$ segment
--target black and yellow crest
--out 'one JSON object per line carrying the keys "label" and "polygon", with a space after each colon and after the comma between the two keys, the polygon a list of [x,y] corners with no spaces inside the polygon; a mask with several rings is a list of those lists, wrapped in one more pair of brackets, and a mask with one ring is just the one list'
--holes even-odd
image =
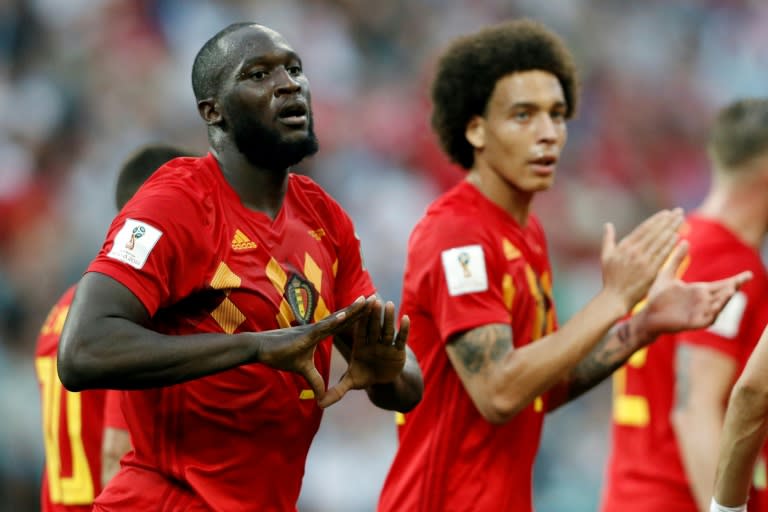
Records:
{"label": "black and yellow crest", "polygon": [[290,306],[297,322],[303,325],[309,323],[313,317],[317,302],[316,292],[314,286],[305,278],[301,274],[293,273],[285,285],[284,297]]}

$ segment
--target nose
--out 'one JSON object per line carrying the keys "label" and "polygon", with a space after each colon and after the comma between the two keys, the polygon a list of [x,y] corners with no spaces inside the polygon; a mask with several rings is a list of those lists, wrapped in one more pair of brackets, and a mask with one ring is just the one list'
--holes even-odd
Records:
{"label": "nose", "polygon": [[551,144],[557,142],[559,135],[558,127],[556,123],[548,113],[543,113],[539,117],[537,125],[537,132],[539,141]]}
{"label": "nose", "polygon": [[290,74],[286,68],[281,67],[277,73],[275,78],[276,82],[276,86],[274,92],[275,98],[285,94],[294,94],[301,90],[301,86],[296,77]]}

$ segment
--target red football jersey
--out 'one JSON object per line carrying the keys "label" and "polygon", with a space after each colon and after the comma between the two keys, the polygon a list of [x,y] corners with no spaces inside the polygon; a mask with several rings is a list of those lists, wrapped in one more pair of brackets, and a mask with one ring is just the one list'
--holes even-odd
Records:
{"label": "red football jersey", "polygon": [[[688,343],[712,348],[735,360],[741,371],[768,320],[768,277],[758,251],[746,245],[722,225],[712,220],[692,215],[683,227],[682,234],[690,243],[689,255],[682,279],[689,282],[717,280],[750,269],[754,275],[730,301],[711,328],[662,336],[648,347],[635,353],[625,366],[614,374],[614,403],[611,453],[609,459],[602,510],[606,512],[644,512],[668,510],[697,512],[697,507],[684,470],[670,416],[674,404],[675,388],[675,352],[679,343]],[[765,464],[761,462],[756,473],[755,492],[765,492]],[[756,501],[750,504],[750,510],[758,511]],[[716,451],[718,447],[702,447]]]}
{"label": "red football jersey", "polygon": [[42,425],[45,454],[45,464],[41,489],[41,512],[61,512],[90,511],[94,500],[101,490],[101,450],[105,401],[105,391],[99,390],[80,392],[70,392],[63,388],[58,376],[56,358],[61,331],[76,289],[72,286],[63,295],[50,312],[43,325],[37,341],[35,360],[36,373],[40,388]]}
{"label": "red football jersey", "polygon": [[462,182],[431,205],[412,233],[409,242],[401,311],[412,319],[409,344],[420,361],[424,378],[424,395],[420,404],[403,418],[399,427],[399,446],[381,495],[378,510],[420,512],[532,510],[532,469],[540,438],[544,412],[541,397],[505,425],[494,425],[484,419],[471,400],[447,355],[445,344],[454,335],[486,324],[505,323],[512,325],[514,346],[521,347],[553,331],[557,327],[552,297],[551,272],[543,230],[535,217],[530,217],[528,225],[523,229],[502,209],[490,201],[468,182]]}
{"label": "red football jersey", "polygon": [[107,390],[105,402],[104,421],[104,427],[107,427],[124,430],[128,429],[122,409],[121,402],[122,400],[120,391],[114,390]]}
{"label": "red football jersey", "polygon": [[[107,274],[129,288],[143,303],[151,317],[151,329],[171,335],[210,332],[229,333],[262,331],[317,321],[375,290],[364,267],[351,220],[338,204],[308,177],[290,174],[282,207],[275,219],[246,208],[225,179],[213,155],[203,157],[174,159],[153,174],[114,220],[101,251],[88,270]],[[203,510],[229,511],[294,510],[310,443],[319,426],[321,411],[302,375],[275,370],[261,364],[251,364],[177,385],[122,393],[122,403],[134,450],[122,460],[122,468],[96,502],[110,510]],[[315,364],[328,383],[332,344],[330,337],[317,346]]]}

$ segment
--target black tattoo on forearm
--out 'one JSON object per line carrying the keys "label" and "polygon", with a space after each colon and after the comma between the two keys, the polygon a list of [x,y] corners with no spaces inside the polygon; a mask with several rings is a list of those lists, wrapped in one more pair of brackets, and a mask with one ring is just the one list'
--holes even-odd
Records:
{"label": "black tattoo on forearm", "polygon": [[624,322],[618,326],[615,331],[604,338],[574,369],[569,380],[567,399],[569,401],[581,395],[601,382],[624,364],[634,351],[631,346],[631,331],[629,322]]}
{"label": "black tattoo on forearm", "polygon": [[483,370],[488,361],[496,362],[502,359],[512,348],[511,339],[511,327],[499,324],[485,326],[471,330],[459,336],[450,342],[455,353],[468,373],[475,374]]}

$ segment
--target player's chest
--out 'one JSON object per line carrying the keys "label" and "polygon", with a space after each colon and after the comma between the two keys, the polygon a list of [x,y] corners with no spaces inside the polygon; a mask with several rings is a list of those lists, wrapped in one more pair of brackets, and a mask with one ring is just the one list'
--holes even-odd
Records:
{"label": "player's chest", "polygon": [[221,317],[227,325],[225,330],[230,330],[236,323],[240,328],[250,320],[262,326],[275,321],[281,327],[312,322],[326,316],[334,307],[335,272],[338,265],[337,251],[323,228],[302,220],[295,220],[276,226],[242,220],[226,223],[219,232],[209,256],[204,280],[200,285],[203,290],[208,290],[221,301],[212,312],[213,318]]}

